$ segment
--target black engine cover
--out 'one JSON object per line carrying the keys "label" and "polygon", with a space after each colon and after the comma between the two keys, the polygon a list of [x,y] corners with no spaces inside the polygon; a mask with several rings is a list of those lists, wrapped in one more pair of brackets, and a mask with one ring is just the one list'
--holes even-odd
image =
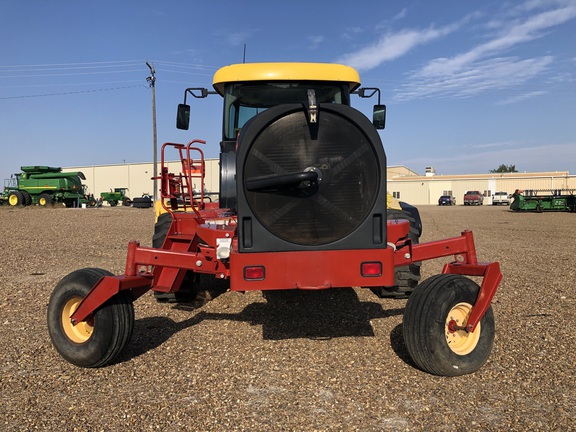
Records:
{"label": "black engine cover", "polygon": [[309,122],[307,109],[299,103],[274,107],[254,117],[242,129],[238,142],[236,172],[239,247],[241,252],[362,249],[380,248],[386,245],[386,158],[378,132],[363,114],[349,106],[334,104],[320,104],[316,123]]}

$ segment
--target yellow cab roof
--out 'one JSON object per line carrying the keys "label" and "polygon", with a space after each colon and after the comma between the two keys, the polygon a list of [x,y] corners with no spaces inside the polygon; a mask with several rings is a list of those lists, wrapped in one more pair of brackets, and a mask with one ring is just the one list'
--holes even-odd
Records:
{"label": "yellow cab roof", "polygon": [[271,63],[250,63],[234,64],[220,68],[215,74],[213,80],[213,87],[219,94],[223,95],[225,84],[237,82],[262,81],[338,81],[348,83],[351,91],[355,90],[360,84],[360,78],[358,72],[353,68],[349,66],[339,64],[321,63],[273,62]]}

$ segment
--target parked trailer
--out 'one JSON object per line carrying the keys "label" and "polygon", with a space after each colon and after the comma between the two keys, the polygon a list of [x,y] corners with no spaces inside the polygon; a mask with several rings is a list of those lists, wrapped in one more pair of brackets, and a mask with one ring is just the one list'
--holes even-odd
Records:
{"label": "parked trailer", "polygon": [[[491,303],[502,277],[498,262],[478,262],[472,232],[464,230],[460,236],[421,244],[412,241],[410,221],[401,217],[388,218],[386,183],[386,157],[377,129],[384,129],[385,107],[377,103],[372,122],[349,105],[350,94],[364,94],[356,70],[342,65],[289,63],[237,64],[220,69],[214,77],[214,93],[202,88],[199,94],[217,93],[224,98],[225,114],[221,150],[232,154],[221,159],[221,193],[219,202],[208,202],[194,197],[193,186],[205,177],[203,171],[194,179],[190,166],[204,166],[203,140],[194,140],[187,144],[165,143],[161,148],[160,203],[166,212],[157,221],[154,238],[159,247],[142,247],[136,240],[129,243],[124,274],[116,276],[103,269],[85,268],[68,274],[56,285],[48,304],[48,330],[55,349],[68,361],[80,367],[103,367],[113,362],[128,344],[134,327],[133,302],[150,290],[160,293],[177,293],[185,289],[199,289],[201,277],[230,281],[230,291],[242,292],[259,290],[271,295],[286,289],[317,290],[345,287],[368,287],[375,292],[395,286],[396,268],[407,268],[420,262],[441,257],[453,257],[438,274],[417,285],[407,300],[403,321],[403,337],[408,352],[418,367],[432,374],[452,376],[476,372],[489,357],[494,340],[494,318]],[[180,173],[168,172],[166,152],[177,151],[182,164]],[[180,104],[177,125],[187,128],[191,106]],[[481,277],[481,285],[466,276]]]}
{"label": "parked trailer", "polygon": [[5,200],[12,206],[26,206],[36,204],[43,206],[52,205],[58,203],[63,204],[67,207],[77,207],[82,204],[95,205],[95,198],[86,194],[86,188],[81,181],[86,179],[82,172],[63,172],[60,167],[37,166],[21,166],[22,173],[15,174],[13,178],[5,180],[4,191]]}
{"label": "parked trailer", "polygon": [[550,211],[568,211],[572,212],[576,211],[576,190],[570,189],[567,190],[557,189],[555,190],[523,190],[525,191],[516,190],[513,196],[513,200],[510,206],[510,210],[517,211],[539,212]]}

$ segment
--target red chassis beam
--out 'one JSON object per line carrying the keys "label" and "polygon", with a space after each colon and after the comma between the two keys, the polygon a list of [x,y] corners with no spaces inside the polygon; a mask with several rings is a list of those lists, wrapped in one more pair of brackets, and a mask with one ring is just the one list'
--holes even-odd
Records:
{"label": "red chassis beam", "polygon": [[[173,285],[160,283],[163,273],[174,274],[181,270],[191,270],[201,273],[212,274],[220,278],[230,278],[232,290],[239,291],[275,289],[321,289],[333,287],[366,286],[393,286],[393,267],[403,266],[416,262],[453,255],[456,260],[444,266],[442,273],[484,277],[465,330],[473,331],[490,305],[502,277],[498,263],[477,263],[472,231],[464,231],[460,237],[414,245],[408,240],[399,241],[395,246],[381,249],[354,251],[288,252],[240,254],[233,250],[227,264],[216,258],[213,248],[192,251],[185,248],[169,250],[141,247],[138,242],[129,242],[125,274],[118,276],[104,276],[91,290],[71,317],[73,323],[84,321],[105,302],[122,290],[130,290],[133,301],[149,290],[168,292],[173,290]],[[265,279],[246,281],[244,268],[255,265],[281,270],[267,273]],[[360,265],[366,261],[382,263],[382,273],[373,277],[365,277],[360,274]],[[389,224],[388,233],[389,239],[405,237],[407,221]],[[197,231],[214,232],[211,228],[200,226]],[[154,273],[138,270],[150,266],[154,267]],[[228,236],[233,235],[234,228],[230,226]],[[301,279],[293,277],[299,274],[304,275]],[[165,278],[174,281],[176,276]],[[286,279],[286,274],[293,276]],[[326,279],[325,274],[332,274]]]}

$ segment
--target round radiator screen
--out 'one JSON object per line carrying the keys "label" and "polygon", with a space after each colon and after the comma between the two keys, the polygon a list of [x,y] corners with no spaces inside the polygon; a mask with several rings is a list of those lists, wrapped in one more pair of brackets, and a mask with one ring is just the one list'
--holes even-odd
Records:
{"label": "round radiator screen", "polygon": [[246,153],[242,180],[247,203],[260,224],[277,237],[295,244],[312,246],[329,244],[345,237],[354,231],[370,214],[378,195],[382,168],[372,144],[360,126],[349,117],[329,110],[320,110],[317,123],[308,123],[307,111],[303,109],[280,117],[252,135],[254,140],[241,144],[250,146]]}

